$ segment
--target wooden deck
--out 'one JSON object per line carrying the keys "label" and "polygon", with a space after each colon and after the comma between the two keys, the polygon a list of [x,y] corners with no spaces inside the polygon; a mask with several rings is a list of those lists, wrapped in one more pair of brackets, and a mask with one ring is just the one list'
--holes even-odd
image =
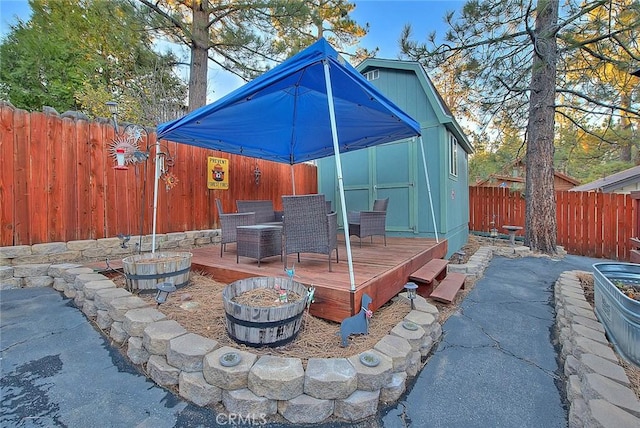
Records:
{"label": "wooden deck", "polygon": [[[332,272],[329,272],[327,255],[301,253],[301,262],[298,264],[296,255],[288,255],[288,267],[295,263],[295,280],[306,285],[315,287],[315,301],[311,306],[310,310],[313,315],[325,319],[339,322],[360,310],[361,296],[366,292],[373,300],[370,309],[376,310],[389,301],[403,289],[410,275],[432,259],[445,257],[447,250],[447,240],[436,243],[434,239],[388,237],[386,248],[381,239],[374,238],[373,244],[367,239],[363,240],[362,249],[356,241],[351,245],[356,289],[354,294],[350,290],[350,283],[344,238],[339,239],[339,263],[335,264],[335,252],[332,263]],[[221,259],[219,245],[197,248],[192,250],[192,271],[205,271],[221,282],[228,283],[249,277],[264,276],[287,278],[283,263],[279,256],[262,259],[260,267],[255,259],[241,257],[237,264],[235,244],[227,244],[227,250]]]}

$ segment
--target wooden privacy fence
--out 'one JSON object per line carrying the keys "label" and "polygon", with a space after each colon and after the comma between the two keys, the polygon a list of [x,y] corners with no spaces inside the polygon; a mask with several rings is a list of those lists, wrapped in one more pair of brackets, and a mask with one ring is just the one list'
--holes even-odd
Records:
{"label": "wooden privacy fence", "polygon": [[[5,103],[0,103],[0,246],[9,246],[113,237],[119,234],[129,235],[150,234],[152,230],[155,140],[155,132],[145,136],[139,145],[143,151],[150,147],[150,159],[124,170],[114,170],[115,161],[109,150],[115,135],[114,127],[107,121],[90,121],[16,109]],[[213,199],[220,198],[226,211],[234,212],[236,199],[271,199],[277,209],[281,209],[281,196],[293,194],[293,178],[297,194],[317,193],[317,171],[315,165],[303,164],[292,166],[209,150],[187,145],[161,141],[162,146],[168,150],[175,163],[167,169],[179,180],[171,190],[160,180],[157,209],[157,233],[175,232],[216,228],[218,219]],[[229,160],[229,190],[208,190],[207,185],[207,160],[210,155]],[[257,167],[261,171],[259,185],[255,182],[254,171]]]}
{"label": "wooden privacy fence", "polygon": [[[577,255],[626,261],[630,260],[630,245],[629,238],[637,236],[636,224],[637,208],[629,195],[608,193],[556,191],[556,214],[558,226],[557,243],[565,248],[568,253]],[[494,224],[499,233],[505,233],[504,225],[525,226],[525,199],[520,192],[498,187],[481,187],[471,186],[470,191],[470,231],[488,233]],[[524,229],[517,234],[524,235]]]}

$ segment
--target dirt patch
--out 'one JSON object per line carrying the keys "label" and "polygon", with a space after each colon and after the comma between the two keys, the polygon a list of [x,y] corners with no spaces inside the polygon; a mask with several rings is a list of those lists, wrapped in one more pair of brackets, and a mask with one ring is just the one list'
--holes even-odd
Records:
{"label": "dirt patch", "polygon": [[[369,335],[350,335],[348,347],[341,347],[340,324],[312,316],[307,309],[304,314],[301,327],[296,340],[282,347],[270,347],[254,348],[236,343],[226,332],[226,318],[222,300],[222,291],[227,284],[218,282],[211,275],[200,272],[193,272],[189,286],[180,289],[171,295],[167,302],[157,308],[169,318],[176,321],[192,332],[217,341],[221,346],[231,346],[249,351],[259,355],[273,355],[285,357],[300,358],[305,362],[310,358],[326,358],[349,357],[373,348],[377,342],[381,339],[410,312],[410,304],[405,300],[396,298],[375,311],[369,321]],[[450,263],[465,263],[482,245],[510,245],[498,239],[496,243],[491,239],[470,235],[467,243],[458,254],[451,258]],[[468,280],[464,289],[460,291],[451,305],[428,300],[440,310],[439,323],[444,323],[448,317],[456,311],[459,305],[473,288],[473,282]],[[263,290],[242,297],[249,299],[260,299],[264,305],[278,305],[278,295],[276,290]],[[151,304],[155,304],[153,293],[142,293],[138,295]],[[124,287],[124,277],[114,279],[118,285]]]}
{"label": "dirt patch", "polygon": [[[318,318],[305,311],[301,327],[296,340],[282,347],[268,347],[254,348],[239,344],[232,340],[226,332],[225,315],[222,299],[222,291],[227,284],[216,281],[211,275],[195,272],[192,276],[190,285],[180,289],[171,295],[167,302],[158,308],[163,314],[184,326],[188,331],[217,341],[221,346],[230,346],[246,350],[258,355],[272,355],[285,357],[300,358],[305,362],[310,358],[326,358],[349,357],[370,349],[410,312],[410,306],[407,300],[394,299],[373,313],[370,319],[368,335],[352,335],[349,340],[349,346],[342,348],[339,333],[340,324]],[[263,299],[266,305],[278,300],[278,294],[273,289],[268,292],[245,297]],[[138,296],[155,305],[154,295],[150,293],[143,293]],[[123,287],[124,280],[119,278],[114,281]]]}
{"label": "dirt patch", "polygon": [[[640,400],[640,368],[628,362],[622,358],[616,353],[620,364],[625,371],[636,395]],[[594,279],[592,274],[584,273],[579,273],[577,277],[584,291],[585,298],[590,305],[594,308]]]}

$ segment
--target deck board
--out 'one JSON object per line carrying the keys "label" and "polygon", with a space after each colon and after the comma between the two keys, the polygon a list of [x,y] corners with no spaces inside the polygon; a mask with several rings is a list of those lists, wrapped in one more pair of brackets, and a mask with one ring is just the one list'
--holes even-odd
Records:
{"label": "deck board", "polygon": [[[439,243],[432,239],[387,237],[387,246],[377,242],[372,243],[363,241],[362,249],[357,245],[351,247],[355,283],[356,287],[355,292],[350,292],[350,280],[344,238],[338,240],[339,263],[335,264],[335,252],[332,261],[332,273],[328,269],[328,255],[301,253],[301,262],[298,264],[296,255],[288,255],[288,267],[295,263],[295,280],[307,286],[315,286],[315,302],[310,306],[310,311],[314,316],[333,321],[339,322],[359,311],[362,294],[367,293],[373,300],[370,309],[376,310],[402,291],[410,275],[432,259],[445,257],[447,250],[447,241],[442,239]],[[267,276],[287,278],[283,261],[277,256],[262,259],[259,268],[256,260],[242,257],[236,264],[236,247],[232,242],[220,258],[220,245],[212,245],[192,249],[192,271],[209,273],[215,280],[225,283],[256,276]],[[117,267],[121,266],[115,259],[110,265]]]}
{"label": "deck board", "polygon": [[[359,311],[362,294],[367,293],[373,300],[371,308],[375,311],[402,291],[410,275],[432,259],[445,257],[447,250],[447,240],[437,243],[434,239],[416,238],[398,238],[388,237],[386,247],[381,243],[373,243],[363,242],[362,249],[357,245],[351,247],[354,277],[356,286],[355,293],[350,293],[350,280],[344,239],[339,240],[339,263],[335,264],[335,252],[332,261],[332,273],[328,269],[328,255],[301,253],[301,262],[297,263],[297,255],[288,255],[288,267],[295,263],[295,280],[307,286],[313,285],[316,289],[315,300],[310,309],[312,314],[321,318],[339,322]],[[243,258],[236,264],[235,244],[227,244],[227,250],[221,259],[218,246],[201,247],[192,250],[192,269],[204,271],[212,275],[216,280],[227,283],[253,276],[270,276],[287,278],[284,265],[278,256],[263,259],[259,268],[255,259]]]}

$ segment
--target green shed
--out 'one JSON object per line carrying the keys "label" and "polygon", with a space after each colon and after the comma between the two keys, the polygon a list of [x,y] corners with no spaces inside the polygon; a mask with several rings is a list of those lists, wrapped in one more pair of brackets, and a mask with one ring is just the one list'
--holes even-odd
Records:
{"label": "green shed", "polygon": [[[411,236],[444,239],[448,240],[448,257],[463,246],[468,239],[469,205],[468,158],[474,149],[419,62],[377,59],[367,59],[356,68],[383,94],[420,124],[422,137],[407,139],[341,155],[341,160],[347,210],[370,210],[374,200],[389,197],[386,227],[388,236]],[[318,160],[318,189],[332,202],[332,206],[341,209],[334,156]]]}

